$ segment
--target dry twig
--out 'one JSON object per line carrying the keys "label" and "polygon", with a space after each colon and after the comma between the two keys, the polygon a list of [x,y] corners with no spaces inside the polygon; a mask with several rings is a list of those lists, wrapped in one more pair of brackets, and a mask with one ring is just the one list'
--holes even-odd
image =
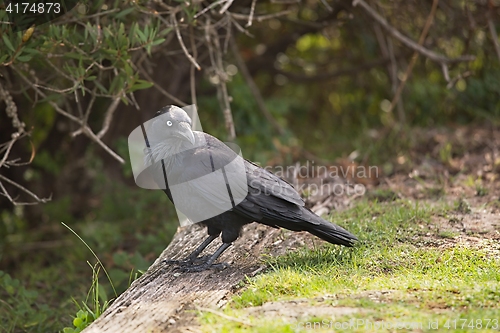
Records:
{"label": "dry twig", "polygon": [[252,24],[252,22],[254,14],[256,2],[258,0],[253,0],[251,6],[250,13],[246,27],[250,27]]}
{"label": "dry twig", "polygon": [[221,14],[225,13],[232,4],[234,0],[226,0],[226,4],[223,7],[219,12],[219,14]]}
{"label": "dry twig", "polygon": [[359,5],[373,18],[385,29],[394,37],[400,41],[407,46],[411,48],[415,51],[438,63],[453,63],[458,62],[471,61],[475,60],[475,56],[469,55],[463,55],[463,56],[451,59],[441,55],[433,51],[427,49],[418,43],[407,37],[400,32],[389,24],[386,19],[381,16],[363,0],[353,0],[353,6]]}
{"label": "dry twig", "polygon": [[487,13],[487,19],[492,41],[494,45],[497,56],[500,62],[500,46],[498,40],[498,36],[497,34],[495,25],[493,21],[492,16],[493,9],[491,5],[490,3],[490,7]]}
{"label": "dry twig", "polygon": [[109,128],[115,111],[117,108],[120,102],[122,96],[120,95],[115,96],[112,101],[106,112],[106,113],[102,128],[96,136],[100,139],[101,138],[105,135]]}
{"label": "dry twig", "polygon": [[36,202],[21,202],[17,201],[17,199],[11,197],[3,185],[0,181],[0,185],[5,196],[8,197],[11,202],[15,205],[32,205],[40,203],[45,203],[51,200],[51,196],[48,198],[41,198],[32,192],[16,182],[15,182],[8,178],[0,174],[0,180],[2,180],[16,187],[36,200],[34,201]]}
{"label": "dry twig", "polygon": [[[195,73],[195,68],[194,64],[191,64],[190,71],[190,79],[191,99],[191,103],[197,106],[196,90]],[[193,28],[194,27],[190,26],[190,37],[191,47],[193,54],[194,59],[198,58],[197,57],[197,49],[195,45],[194,38]]]}
{"label": "dry twig", "polygon": [[175,16],[175,14],[171,14],[171,18],[176,34],[178,40],[181,47],[189,61],[199,70],[201,70],[200,66],[196,61],[189,53],[184,43],[179,29],[177,20]]}
{"label": "dry twig", "polygon": [[[389,109],[387,112],[391,113],[394,107],[399,100],[400,97],[408,78],[409,77],[418,58],[419,54],[417,50],[413,55],[404,75],[396,92],[394,96]],[[424,42],[434,18],[437,7],[439,0],[433,0],[431,11],[427,19],[419,39],[418,45],[423,45]],[[444,63],[441,64],[445,65]]]}
{"label": "dry twig", "polygon": [[[235,128],[230,105],[230,99],[228,95],[227,87],[226,83],[227,79],[227,75],[224,70],[222,58],[222,52],[218,38],[218,37],[210,23],[208,18],[205,25],[205,35],[206,45],[209,51],[209,55],[216,80],[215,84],[218,92],[219,103],[222,108],[225,121],[225,125],[228,132],[228,139],[231,141],[236,138]],[[211,37],[211,34],[215,34],[214,38]]]}

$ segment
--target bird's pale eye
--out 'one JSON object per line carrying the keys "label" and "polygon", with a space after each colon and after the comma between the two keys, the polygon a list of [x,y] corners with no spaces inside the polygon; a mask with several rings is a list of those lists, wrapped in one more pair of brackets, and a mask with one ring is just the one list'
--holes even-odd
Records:
{"label": "bird's pale eye", "polygon": [[170,126],[168,127],[172,126],[172,122],[171,121],[168,121],[166,122],[167,126]]}

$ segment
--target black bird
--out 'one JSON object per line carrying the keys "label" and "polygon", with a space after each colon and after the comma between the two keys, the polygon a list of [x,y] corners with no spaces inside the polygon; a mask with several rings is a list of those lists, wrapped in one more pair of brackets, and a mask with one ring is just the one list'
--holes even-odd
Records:
{"label": "black bird", "polygon": [[[283,228],[295,231],[306,231],[333,244],[338,244],[350,247],[357,241],[356,236],[336,225],[321,218],[305,207],[304,201],[293,187],[288,183],[270,172],[243,158],[218,139],[208,134],[192,130],[190,117],[184,110],[175,106],[166,106],[157,112],[156,117],[151,120],[144,134],[148,148],[146,148],[146,163],[150,165],[149,171],[157,183],[165,192],[176,208],[194,222],[200,222],[207,226],[209,237],[192,253],[182,262],[174,261],[186,271],[199,271],[213,267],[220,267],[225,264],[214,264],[218,257],[239,237],[242,226],[255,221],[276,228]],[[204,249],[221,234],[223,244],[203,263],[195,265],[195,261]],[[220,184],[216,185],[214,179],[200,178],[212,174],[217,171],[223,176],[222,185],[226,191],[221,191]],[[229,166],[240,166],[239,171]],[[176,189],[181,185],[182,191]]]}

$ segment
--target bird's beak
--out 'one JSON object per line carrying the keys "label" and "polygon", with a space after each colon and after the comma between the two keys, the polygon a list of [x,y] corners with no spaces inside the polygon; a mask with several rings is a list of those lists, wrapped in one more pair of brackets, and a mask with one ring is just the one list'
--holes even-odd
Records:
{"label": "bird's beak", "polygon": [[187,122],[181,122],[179,125],[180,129],[179,132],[177,132],[179,138],[189,141],[191,144],[195,144],[195,139],[194,134],[190,126]]}

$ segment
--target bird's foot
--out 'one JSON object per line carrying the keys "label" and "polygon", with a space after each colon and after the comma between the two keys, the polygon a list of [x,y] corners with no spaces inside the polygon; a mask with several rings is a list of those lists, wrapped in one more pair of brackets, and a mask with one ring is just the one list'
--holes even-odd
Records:
{"label": "bird's foot", "polygon": [[177,265],[181,266],[182,265],[187,265],[192,264],[192,261],[188,260],[164,260],[163,259],[162,264],[169,265]]}
{"label": "bird's foot", "polygon": [[197,265],[183,266],[179,266],[180,270],[183,272],[199,272],[210,269],[215,269],[216,271],[220,271],[230,266],[226,263],[209,264],[205,262],[205,263]]}
{"label": "bird's foot", "polygon": [[[189,258],[182,260],[163,260],[162,263],[168,265],[175,265],[181,267],[197,266],[208,261],[209,260],[211,256],[207,255],[205,256],[194,258]],[[196,266],[195,263],[200,263]]]}
{"label": "bird's foot", "polygon": [[210,255],[206,255],[204,256],[198,257],[193,260],[192,259],[192,264],[198,263],[199,264],[206,263],[211,257]]}

